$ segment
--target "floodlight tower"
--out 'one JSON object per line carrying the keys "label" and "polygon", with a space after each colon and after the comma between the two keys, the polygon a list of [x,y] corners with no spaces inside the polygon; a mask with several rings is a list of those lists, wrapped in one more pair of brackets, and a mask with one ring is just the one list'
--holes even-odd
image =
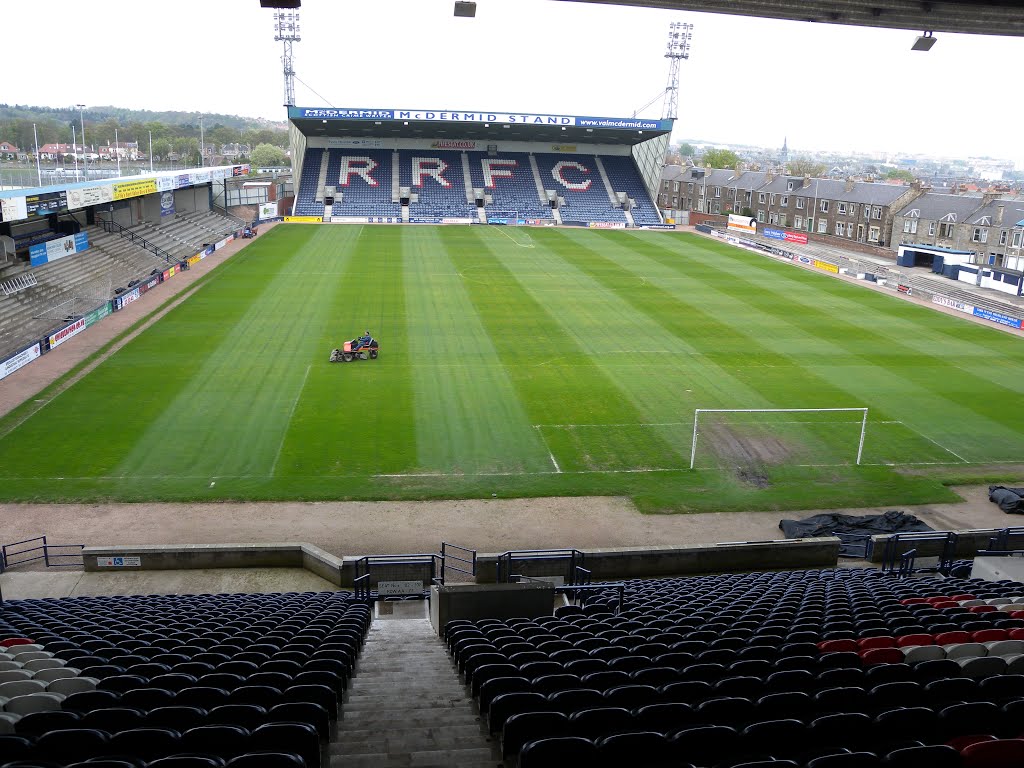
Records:
{"label": "floodlight tower", "polygon": [[295,73],[293,67],[292,47],[294,42],[301,40],[300,34],[299,11],[274,10],[275,32],[275,41],[283,41],[284,48],[282,58],[284,78],[284,107],[295,106],[295,96],[294,83]]}
{"label": "floodlight tower", "polygon": [[665,56],[670,62],[669,78],[666,87],[666,95],[663,119],[676,119],[678,110],[679,73],[681,60],[689,58],[689,53],[693,27],[692,23],[678,22],[672,22],[669,26],[669,32]]}

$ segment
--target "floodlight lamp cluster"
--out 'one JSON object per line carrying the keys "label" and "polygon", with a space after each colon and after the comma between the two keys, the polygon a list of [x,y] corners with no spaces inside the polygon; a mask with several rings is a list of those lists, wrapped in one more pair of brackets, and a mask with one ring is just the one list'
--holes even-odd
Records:
{"label": "floodlight lamp cluster", "polygon": [[665,57],[671,58],[677,58],[688,59],[693,27],[693,24],[682,22],[672,22],[669,26],[669,32]]}
{"label": "floodlight lamp cluster", "polygon": [[293,11],[275,11],[273,15],[275,26],[275,41],[289,40],[293,41],[297,41],[301,40],[300,33],[299,16],[299,12]]}

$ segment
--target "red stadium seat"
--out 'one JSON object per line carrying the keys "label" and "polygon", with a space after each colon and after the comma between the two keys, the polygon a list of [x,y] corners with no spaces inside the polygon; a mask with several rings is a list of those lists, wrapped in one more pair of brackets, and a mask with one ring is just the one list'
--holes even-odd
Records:
{"label": "red stadium seat", "polygon": [[962,755],[964,768],[1007,768],[1024,765],[1024,740],[1016,739],[1009,739],[1005,740],[985,741],[967,747],[963,750]]}
{"label": "red stadium seat", "polygon": [[890,647],[884,648],[871,648],[866,650],[862,650],[859,654],[866,665],[903,663],[904,659],[904,655],[899,649]]}
{"label": "red stadium seat", "polygon": [[22,638],[10,638],[0,641],[0,647],[8,648],[19,645],[33,644],[32,639]]}
{"label": "red stadium seat", "polygon": [[981,630],[972,633],[972,641],[977,642],[989,642],[1005,640],[1009,638],[1009,634],[1007,630],[996,628]]}
{"label": "red stadium seat", "polygon": [[822,641],[817,643],[819,650],[823,653],[858,651],[858,646],[857,641],[850,639],[839,639]]}
{"label": "red stadium seat", "polygon": [[864,638],[856,642],[858,647],[863,650],[878,648],[892,648],[896,647],[896,639],[890,636],[876,636],[874,637]]}
{"label": "red stadium seat", "polygon": [[941,633],[935,636],[934,641],[935,645],[944,645],[958,643],[971,642],[971,635],[967,632],[960,630]]}
{"label": "red stadium seat", "polygon": [[981,605],[979,606],[971,606],[968,610],[973,613],[985,613],[994,612],[998,610],[997,606],[987,605]]}

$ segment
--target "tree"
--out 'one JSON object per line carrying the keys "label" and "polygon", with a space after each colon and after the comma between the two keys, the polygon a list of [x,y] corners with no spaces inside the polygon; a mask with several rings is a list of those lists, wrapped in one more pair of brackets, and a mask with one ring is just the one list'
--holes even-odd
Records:
{"label": "tree", "polygon": [[161,161],[165,161],[172,150],[171,142],[165,138],[155,138],[153,142],[153,151],[154,159],[158,159]]}
{"label": "tree", "polygon": [[789,162],[788,165],[790,174],[794,176],[806,176],[812,178],[822,177],[825,174],[826,168],[824,164],[810,160],[803,159]]}
{"label": "tree", "polygon": [[885,177],[887,179],[900,180],[908,183],[913,182],[915,178],[913,173],[908,170],[898,169],[892,169],[886,172]]}
{"label": "tree", "polygon": [[252,151],[250,156],[251,164],[261,168],[272,167],[286,166],[290,164],[288,159],[284,152],[279,148],[267,143],[263,143],[257,145]]}
{"label": "tree", "polygon": [[741,162],[741,158],[732,150],[720,149],[710,149],[704,151],[702,162],[705,167],[717,168],[721,169],[728,168],[734,168],[737,164]]}
{"label": "tree", "polygon": [[682,142],[679,147],[678,154],[684,157],[690,157],[694,155],[696,151],[694,147],[690,143]]}

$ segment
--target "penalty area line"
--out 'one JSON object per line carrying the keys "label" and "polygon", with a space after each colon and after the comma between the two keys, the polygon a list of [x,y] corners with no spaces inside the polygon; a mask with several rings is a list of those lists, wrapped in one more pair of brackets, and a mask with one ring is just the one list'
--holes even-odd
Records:
{"label": "penalty area line", "polygon": [[535,428],[539,435],[551,461],[555,469],[556,473],[561,474],[562,472],[558,463],[554,456],[552,451],[545,438],[542,430],[539,426],[535,425]]}

